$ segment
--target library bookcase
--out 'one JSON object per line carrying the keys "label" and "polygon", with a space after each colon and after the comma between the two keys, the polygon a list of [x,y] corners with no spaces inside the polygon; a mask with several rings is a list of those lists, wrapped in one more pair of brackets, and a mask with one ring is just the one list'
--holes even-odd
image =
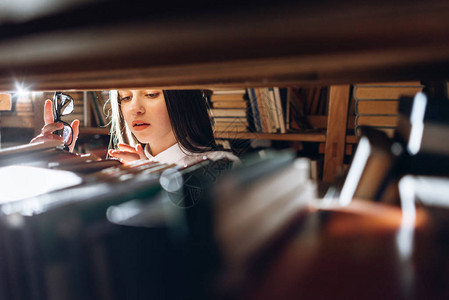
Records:
{"label": "library bookcase", "polygon": [[327,134],[278,137],[267,137],[274,139],[293,139],[325,141],[324,181],[331,181],[341,163],[345,142],[354,143],[354,137],[344,137],[342,126],[347,106],[346,96],[349,84],[367,82],[413,80],[442,80],[448,77],[449,63],[448,19],[449,7],[444,1],[429,1],[424,3],[401,1],[370,1],[360,4],[345,0],[337,5],[329,1],[322,6],[311,2],[299,4],[292,1],[279,1],[276,5],[251,1],[244,5],[234,1],[214,7],[205,1],[194,1],[176,10],[166,3],[158,3],[150,14],[137,13],[141,3],[131,0],[124,5],[118,1],[92,1],[83,4],[76,1],[66,1],[59,7],[47,10],[30,8],[25,18],[11,12],[11,22],[0,24],[0,91],[14,91],[18,82],[35,91],[60,90],[104,90],[127,87],[191,88],[324,85],[332,86]]}
{"label": "library bookcase", "polygon": [[[287,138],[325,142],[324,181],[332,181],[342,161],[346,143],[356,143],[355,137],[346,137],[346,129],[350,84],[371,82],[412,81],[428,82],[432,86],[449,79],[449,5],[447,1],[433,0],[423,2],[401,0],[300,2],[283,0],[273,3],[250,0],[245,2],[230,0],[223,3],[207,1],[191,1],[175,6],[170,0],[152,4],[151,10],[142,9],[141,1],[83,1],[67,0],[59,5],[42,9],[30,6],[25,14],[17,14],[16,8],[23,3],[18,1],[0,14],[9,18],[0,22],[0,91],[14,91],[18,82],[36,91],[73,90],[101,90],[148,87],[173,89],[180,88],[232,88],[310,86],[330,86],[330,101],[326,135],[266,136],[271,139]],[[377,263],[390,259],[396,262],[400,259],[392,256],[382,257],[384,242],[393,243],[392,229],[401,216],[400,209],[379,209],[374,204],[363,207],[368,218],[354,217],[360,210],[356,207],[329,221],[325,211],[309,224],[315,230],[335,225],[337,230],[328,230],[323,248],[313,248],[320,240],[304,236],[305,244],[295,243],[283,253],[283,259],[272,265],[273,280],[269,277],[252,287],[259,287],[255,294],[247,291],[251,299],[262,299],[273,291],[284,290],[286,283],[294,291],[299,279],[325,278],[301,290],[296,288],[297,295],[314,295],[314,291],[325,298],[338,294],[343,299],[351,297],[342,293],[353,290],[367,292],[370,280],[378,279],[395,292],[398,287],[409,286],[407,274],[397,277],[405,280],[398,283],[388,279],[396,273],[378,268],[389,265]],[[366,270],[354,262],[353,250],[358,248],[357,239],[374,233],[373,248],[366,254],[373,258],[366,267],[375,269],[368,279],[358,274]],[[340,265],[345,266],[349,263],[358,273],[344,290],[336,285],[336,279],[347,278],[345,273],[334,275],[326,266],[332,266],[334,254],[341,258]],[[307,254],[294,270],[297,277],[282,273],[301,249]],[[315,253],[324,253],[324,260],[316,259],[317,266],[308,277],[302,271],[315,257]],[[384,291],[375,286],[372,293],[355,298],[378,299]],[[329,291],[323,288],[323,282],[333,288]],[[426,269],[417,272],[418,277],[426,273]],[[433,262],[429,255],[422,260]]]}

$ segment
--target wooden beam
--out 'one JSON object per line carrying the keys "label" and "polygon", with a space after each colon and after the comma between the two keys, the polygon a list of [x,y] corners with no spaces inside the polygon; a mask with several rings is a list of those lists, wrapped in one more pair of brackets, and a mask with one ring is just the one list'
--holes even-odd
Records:
{"label": "wooden beam", "polygon": [[327,132],[323,173],[323,182],[332,182],[342,167],[345,148],[345,142],[347,118],[348,107],[350,94],[350,85],[338,85],[336,86],[331,86],[329,94],[329,110]]}
{"label": "wooden beam", "polygon": [[379,0],[366,2],[340,1],[337,5],[330,1],[325,10],[312,2],[297,3],[285,1],[267,6],[258,5],[256,10],[252,6],[235,5],[222,10],[211,7],[199,14],[173,16],[169,14],[171,8],[165,6],[136,18],[123,18],[136,14],[137,9],[131,5],[122,5],[99,21],[69,10],[48,20],[37,19],[25,24],[0,24],[0,90],[15,90],[17,81],[34,90],[53,90],[76,89],[81,90],[148,87],[196,87],[216,85],[227,86],[284,86],[298,84],[323,84],[394,80],[420,80],[427,77],[449,77],[449,6],[446,1],[429,0],[424,3],[416,1]]}

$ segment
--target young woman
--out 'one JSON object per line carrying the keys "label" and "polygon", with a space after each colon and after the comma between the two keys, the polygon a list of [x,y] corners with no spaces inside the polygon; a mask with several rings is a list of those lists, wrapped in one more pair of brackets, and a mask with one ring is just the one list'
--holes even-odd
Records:
{"label": "young woman", "polygon": [[[232,152],[221,151],[215,142],[203,92],[199,90],[169,90],[147,89],[145,90],[127,90],[111,91],[110,96],[112,112],[111,137],[113,149],[108,150],[109,155],[119,159],[125,163],[140,159],[148,159],[171,164],[175,164],[183,166],[190,165],[205,159],[216,160],[220,159],[239,160]],[[60,125],[53,123],[51,111],[51,101],[45,104],[45,124],[41,134],[32,141],[40,141],[46,139],[62,138],[53,136],[53,131],[60,129]],[[74,122],[73,126],[74,143],[78,134],[78,123]]]}
{"label": "young woman", "polygon": [[109,155],[120,159],[125,162],[141,159],[149,159],[166,163],[174,163],[180,165],[189,165],[205,159],[217,160],[226,158],[235,161],[239,159],[230,152],[220,151],[215,141],[206,105],[206,100],[202,91],[198,90],[126,90],[112,91],[110,95],[112,114],[112,128],[115,138],[113,142],[117,145],[116,150],[109,149]]}

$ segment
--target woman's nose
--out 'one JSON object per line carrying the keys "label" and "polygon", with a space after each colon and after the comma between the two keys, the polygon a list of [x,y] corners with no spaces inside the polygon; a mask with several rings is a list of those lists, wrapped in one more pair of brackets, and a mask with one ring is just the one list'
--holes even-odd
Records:
{"label": "woman's nose", "polygon": [[145,111],[145,109],[140,100],[138,97],[133,97],[133,99],[131,101],[131,110],[133,114],[143,114]]}

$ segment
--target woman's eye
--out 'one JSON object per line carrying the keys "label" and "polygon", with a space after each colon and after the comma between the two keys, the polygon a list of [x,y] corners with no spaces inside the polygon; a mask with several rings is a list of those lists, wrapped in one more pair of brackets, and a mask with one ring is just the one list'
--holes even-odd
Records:
{"label": "woman's eye", "polygon": [[161,93],[147,93],[146,96],[153,99],[158,97],[160,94]]}
{"label": "woman's eye", "polygon": [[125,97],[121,97],[119,100],[120,102],[124,101],[128,101],[132,98],[129,96]]}

